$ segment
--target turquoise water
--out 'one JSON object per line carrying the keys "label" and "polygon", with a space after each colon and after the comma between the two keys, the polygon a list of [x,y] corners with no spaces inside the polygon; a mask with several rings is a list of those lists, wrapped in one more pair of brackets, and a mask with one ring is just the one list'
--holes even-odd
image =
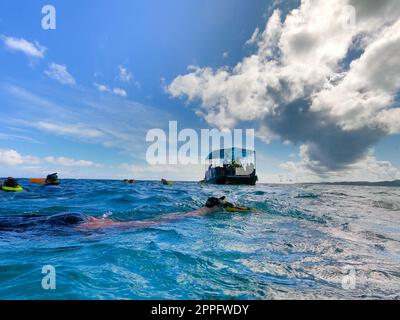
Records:
{"label": "turquoise water", "polygon": [[[161,185],[157,182],[140,182],[130,185],[117,181],[64,180],[61,188],[42,188],[25,180],[19,180],[30,191],[21,193],[0,192],[0,215],[31,214],[53,214],[63,212],[78,212],[99,217],[105,215],[116,220],[125,221],[155,218],[171,212],[185,212],[199,208],[210,195],[225,195],[232,201],[256,208],[258,212],[235,214],[222,213],[186,219],[142,229],[83,232],[70,227],[63,230],[30,230],[26,232],[0,232],[0,299],[227,299],[340,298],[400,298],[400,188],[314,185],[295,185],[217,186],[177,182],[173,187]],[[41,286],[42,277],[41,270],[44,265],[53,265],[56,270],[56,290],[44,290]],[[355,282],[350,288],[341,284],[349,269]]]}

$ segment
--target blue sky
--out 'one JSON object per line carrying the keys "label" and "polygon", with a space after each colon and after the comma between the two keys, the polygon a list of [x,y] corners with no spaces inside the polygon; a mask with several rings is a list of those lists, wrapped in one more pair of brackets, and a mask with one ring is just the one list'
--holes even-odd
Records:
{"label": "blue sky", "polygon": [[[0,155],[0,176],[41,176],[50,171],[58,171],[65,177],[116,178],[129,177],[157,179],[165,176],[170,179],[190,180],[202,178],[202,170],[171,168],[149,169],[144,158],[147,146],[144,137],[150,128],[168,128],[168,120],[177,120],[180,129],[187,128],[199,129],[220,126],[205,116],[198,115],[198,111],[209,112],[200,93],[193,99],[188,99],[188,91],[173,92],[178,75],[189,75],[191,65],[216,71],[222,68],[232,69],[250,56],[260,52],[256,45],[245,45],[257,28],[262,32],[274,9],[280,8],[282,20],[294,8],[300,6],[298,1],[235,0],[175,1],[82,1],[79,5],[71,1],[50,1],[56,9],[57,30],[43,30],[41,26],[43,1],[17,1],[0,2]],[[286,139],[284,134],[276,132],[271,139],[260,134],[256,141],[260,177],[262,181],[282,182],[315,180],[319,175],[307,170],[287,171],[288,165],[299,167],[301,160],[301,146],[309,140]],[[385,134],[367,147],[369,155],[376,162],[389,161],[394,170],[400,166],[398,134]],[[251,127],[261,133],[263,127],[256,117],[246,121],[235,121],[235,127],[242,128]],[[365,152],[353,162],[367,157]],[[347,57],[349,62],[359,57]],[[348,177],[357,178],[357,174]]]}

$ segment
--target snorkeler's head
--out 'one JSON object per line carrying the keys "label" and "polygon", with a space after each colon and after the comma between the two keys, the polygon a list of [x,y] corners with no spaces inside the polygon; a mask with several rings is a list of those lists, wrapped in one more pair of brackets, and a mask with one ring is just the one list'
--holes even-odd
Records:
{"label": "snorkeler's head", "polygon": [[5,187],[9,187],[13,188],[18,187],[18,182],[15,178],[9,177],[7,178],[6,178],[3,184]]}
{"label": "snorkeler's head", "polygon": [[46,223],[53,225],[60,226],[77,225],[86,221],[87,217],[80,213],[60,213],[51,216],[47,218]]}
{"label": "snorkeler's head", "polygon": [[225,196],[219,198],[213,197],[208,198],[208,199],[205,205],[208,208],[212,208],[218,206],[223,207],[225,202]]}
{"label": "snorkeler's head", "polygon": [[56,181],[58,180],[58,176],[57,173],[55,173],[47,175],[46,180],[50,181],[51,182]]}

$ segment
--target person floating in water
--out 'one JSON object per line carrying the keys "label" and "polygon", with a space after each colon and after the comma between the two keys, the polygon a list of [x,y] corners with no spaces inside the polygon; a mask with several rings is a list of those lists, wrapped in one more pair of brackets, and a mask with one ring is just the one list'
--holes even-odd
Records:
{"label": "person floating in water", "polygon": [[2,190],[8,192],[16,192],[23,191],[22,185],[21,187],[16,179],[11,177],[9,177],[4,180],[3,184],[0,183],[1,189]]}
{"label": "person floating in water", "polygon": [[124,179],[123,182],[129,184],[133,184],[137,182],[133,179]]}
{"label": "person floating in water", "polygon": [[167,179],[162,178],[160,182],[162,185],[167,185],[172,186],[173,184],[173,182],[169,181],[165,180]]}
{"label": "person floating in water", "polygon": [[59,185],[60,183],[60,179],[59,181],[58,175],[57,173],[53,173],[48,175],[47,176],[45,180],[45,184],[44,184],[45,186],[50,185]]}
{"label": "person floating in water", "polygon": [[44,228],[46,229],[58,227],[74,227],[81,231],[90,230],[99,230],[109,228],[127,229],[138,228],[145,228],[179,220],[190,217],[201,216],[223,211],[226,208],[237,208],[236,212],[241,212],[250,211],[250,208],[242,207],[236,207],[232,204],[226,201],[224,197],[217,198],[210,196],[204,206],[199,209],[185,213],[171,213],[155,219],[136,221],[119,222],[108,218],[97,218],[79,213],[62,213],[49,216],[41,215],[32,215],[6,216],[0,217],[0,231],[8,231],[21,232],[37,228]]}

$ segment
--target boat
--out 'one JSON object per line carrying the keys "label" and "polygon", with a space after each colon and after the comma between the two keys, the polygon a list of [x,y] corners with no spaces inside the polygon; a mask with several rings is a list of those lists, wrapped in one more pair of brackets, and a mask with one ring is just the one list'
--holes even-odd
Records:
{"label": "boat", "polygon": [[227,149],[222,149],[211,152],[206,159],[207,168],[205,173],[204,183],[224,185],[255,185],[258,178],[256,174],[255,159],[256,161],[256,154],[254,150],[243,149],[239,148],[229,148]]}

